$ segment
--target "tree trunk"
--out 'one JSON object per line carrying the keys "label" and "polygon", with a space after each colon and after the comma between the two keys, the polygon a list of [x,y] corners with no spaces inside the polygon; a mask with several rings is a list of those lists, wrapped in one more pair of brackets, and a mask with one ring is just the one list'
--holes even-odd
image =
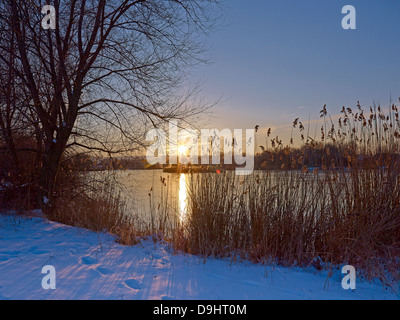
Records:
{"label": "tree trunk", "polygon": [[62,141],[58,141],[54,142],[52,140],[50,147],[45,149],[47,150],[43,153],[42,168],[40,173],[39,184],[39,191],[38,195],[39,197],[38,202],[43,210],[47,214],[51,214],[53,208],[52,206],[54,197],[56,177],[60,162],[64,151],[65,145]]}

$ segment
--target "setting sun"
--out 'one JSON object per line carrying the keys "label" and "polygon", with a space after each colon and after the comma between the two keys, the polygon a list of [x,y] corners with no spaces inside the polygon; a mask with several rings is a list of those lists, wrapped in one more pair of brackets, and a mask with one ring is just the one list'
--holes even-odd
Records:
{"label": "setting sun", "polygon": [[189,148],[188,147],[184,145],[180,145],[178,148],[178,151],[179,155],[185,155],[187,152]]}

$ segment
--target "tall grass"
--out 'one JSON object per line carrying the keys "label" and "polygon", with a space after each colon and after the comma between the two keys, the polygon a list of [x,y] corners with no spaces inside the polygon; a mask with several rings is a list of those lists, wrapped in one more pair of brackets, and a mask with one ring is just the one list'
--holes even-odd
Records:
{"label": "tall grass", "polygon": [[[370,280],[378,278],[397,292],[400,279],[400,230],[399,131],[399,117],[397,107],[392,105],[386,116],[380,107],[373,108],[367,117],[359,104],[356,113],[349,109],[342,109],[343,118],[339,119],[336,127],[331,121],[329,133],[324,132],[327,122],[322,127],[322,137],[318,142],[310,138],[304,138],[303,154],[300,159],[291,159],[303,163],[311,149],[317,149],[324,154],[320,168],[310,172],[306,165],[302,171],[259,171],[247,178],[238,178],[231,171],[220,175],[207,174],[192,176],[189,183],[189,211],[187,220],[175,245],[177,249],[196,254],[233,258],[244,257],[256,262],[273,263],[289,266],[313,266],[320,269],[351,263],[365,277]],[[327,112],[325,108],[321,112],[324,117]],[[277,145],[275,152],[284,147]]]}
{"label": "tall grass", "polygon": [[58,176],[57,183],[57,196],[55,197],[50,209],[46,212],[50,219],[65,224],[91,230],[97,232],[107,232],[115,235],[117,242],[127,245],[132,245],[137,243],[140,236],[144,235],[144,230],[137,216],[133,212],[127,213],[127,208],[114,174],[110,171],[92,174],[76,172],[69,172],[66,176],[62,173]]}

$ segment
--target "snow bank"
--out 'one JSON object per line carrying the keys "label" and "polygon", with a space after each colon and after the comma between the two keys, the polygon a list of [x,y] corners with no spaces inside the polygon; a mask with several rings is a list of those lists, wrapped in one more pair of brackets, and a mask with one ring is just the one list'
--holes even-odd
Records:
{"label": "snow bank", "polygon": [[[378,283],[370,284],[358,281],[355,292],[342,290],[339,270],[332,278],[328,278],[326,272],[308,271],[278,267],[268,267],[246,263],[239,263],[231,265],[229,261],[209,259],[204,263],[202,258],[186,255],[173,255],[166,243],[154,243],[150,240],[143,240],[139,246],[127,247],[117,244],[112,236],[51,222],[39,217],[18,219],[0,214],[0,299],[137,299],[220,300],[311,299],[397,299],[397,297]],[[44,276],[41,272],[44,265],[53,265],[56,271],[56,290],[44,290],[41,284]]]}

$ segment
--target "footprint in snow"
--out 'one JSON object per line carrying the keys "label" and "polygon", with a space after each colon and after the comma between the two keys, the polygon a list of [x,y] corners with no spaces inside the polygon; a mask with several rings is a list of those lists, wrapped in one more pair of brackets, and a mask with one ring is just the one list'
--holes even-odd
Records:
{"label": "footprint in snow", "polygon": [[150,253],[150,254],[152,257],[153,258],[158,260],[162,259],[162,256],[160,254],[154,253]]}
{"label": "footprint in snow", "polygon": [[20,252],[16,251],[1,251],[0,254],[7,255],[11,255],[13,256],[18,254]]}
{"label": "footprint in snow", "polygon": [[99,267],[95,269],[100,273],[104,275],[108,275],[113,274],[113,271],[110,269],[102,267]]}
{"label": "footprint in snow", "polygon": [[124,281],[124,283],[128,288],[136,290],[140,290],[141,289],[141,285],[140,284],[137,280],[133,279],[129,279],[129,280]]}
{"label": "footprint in snow", "polygon": [[49,253],[49,251],[37,249],[33,249],[35,250],[30,250],[31,253],[36,255],[47,254]]}
{"label": "footprint in snow", "polygon": [[0,262],[5,262],[9,260],[10,258],[6,256],[4,257],[0,256]]}
{"label": "footprint in snow", "polygon": [[97,260],[95,258],[88,256],[86,256],[81,258],[81,263],[87,265],[92,265],[97,263]]}

